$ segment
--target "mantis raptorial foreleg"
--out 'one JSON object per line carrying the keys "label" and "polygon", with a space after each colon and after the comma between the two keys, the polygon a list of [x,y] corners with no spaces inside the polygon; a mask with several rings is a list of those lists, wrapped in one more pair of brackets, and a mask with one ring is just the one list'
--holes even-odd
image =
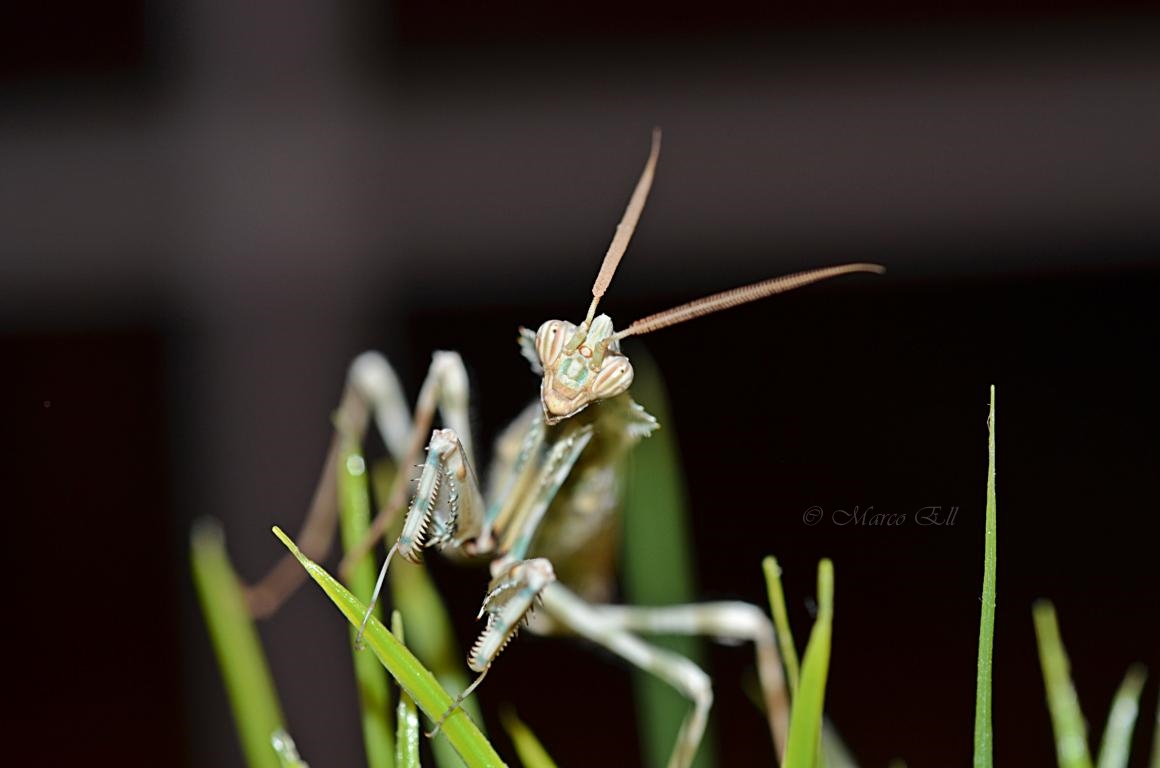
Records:
{"label": "mantis raptorial foreleg", "polygon": [[527,624],[544,589],[556,580],[554,569],[546,558],[534,558],[529,560],[511,561],[494,561],[492,568],[494,575],[477,617],[487,617],[486,625],[468,655],[468,667],[479,674],[469,686],[455,697],[451,706],[436,720],[433,729],[426,735],[431,736],[437,733],[442,724],[484,680],[494,660],[515,635],[520,627]]}
{"label": "mantis raptorial foreleg", "polygon": [[623,627],[623,622],[603,613],[560,584],[554,583],[547,586],[541,595],[545,611],[561,626],[602,646],[641,669],[651,673],[668,683],[692,702],[693,707],[682,722],[668,764],[670,768],[684,768],[691,764],[703,736],[713,699],[710,678],[699,666],[680,654],[650,644]]}
{"label": "mantis raptorial foreleg", "polygon": [[[345,440],[361,444],[372,416],[392,458],[400,467],[416,464],[437,410],[445,424],[457,431],[467,457],[471,456],[468,410],[469,392],[466,370],[459,355],[453,352],[436,352],[422,386],[413,421],[398,377],[386,359],[378,353],[369,352],[361,355],[351,363],[340,404],[334,415],[335,432],[308,513],[297,539],[303,552],[313,559],[323,559],[330,550],[337,528],[337,462]],[[247,596],[252,615],[263,617],[274,613],[307,576],[292,556],[285,556],[260,582],[248,588]],[[396,512],[405,504],[409,483],[396,483],[396,492],[376,518],[366,541],[343,559],[339,570],[366,555],[381,536]]]}
{"label": "mantis raptorial foreleg", "polygon": [[432,434],[416,493],[399,537],[390,549],[382,565],[362,622],[356,636],[356,645],[361,645],[362,635],[376,604],[393,555],[397,552],[411,562],[419,563],[421,550],[426,547],[449,547],[470,553],[482,531],[485,507],[477,478],[469,462],[465,447],[453,429],[436,429]]}

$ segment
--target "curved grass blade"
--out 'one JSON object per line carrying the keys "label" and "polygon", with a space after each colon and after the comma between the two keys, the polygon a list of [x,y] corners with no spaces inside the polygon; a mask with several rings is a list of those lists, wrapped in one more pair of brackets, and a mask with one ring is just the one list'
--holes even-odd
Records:
{"label": "curved grass blade", "polygon": [[829,559],[823,559],[818,566],[818,614],[805,650],[798,692],[792,703],[789,738],[784,763],[787,768],[811,768],[818,765],[823,724],[824,702],[832,635],[834,584],[833,564]]}
{"label": "curved grass blade", "polygon": [[501,720],[504,727],[512,741],[517,753],[524,768],[556,768],[556,764],[531,730],[518,717],[512,709],[504,709],[501,713]]}
{"label": "curved grass blade", "polygon": [[1096,768],[1126,768],[1129,760],[1132,735],[1139,710],[1139,701],[1147,676],[1144,667],[1134,664],[1127,672],[1113,700],[1102,739]]}
{"label": "curved grass blade", "polygon": [[280,761],[270,741],[276,733],[284,733],[283,716],[265,656],[239,582],[226,553],[223,531],[216,521],[204,520],[196,523],[191,540],[191,562],[195,586],[223,679],[243,752],[250,768],[279,768]]}
{"label": "curved grass blade", "polygon": [[[439,684],[432,673],[373,616],[364,637],[367,644],[398,683],[413,699],[421,710],[432,720],[439,719],[450,707],[453,699]],[[469,768],[504,765],[502,760],[464,711],[458,709],[445,719],[440,731],[450,742]],[[322,568],[306,557],[280,528],[274,527],[273,532],[300,562],[313,580],[317,583],[353,626],[359,626],[365,612],[365,606]]]}
{"label": "curved grass blade", "polygon": [[[627,467],[623,522],[624,547],[621,566],[626,603],[637,605],[677,605],[695,602],[690,523],[677,446],[663,382],[655,363],[641,350],[634,352],[634,396],[657,418],[662,427],[635,447]],[[644,765],[664,765],[689,705],[684,697],[650,673],[635,670],[633,678]],[[703,642],[695,636],[649,638],[651,643],[678,653],[703,667]],[[711,768],[716,751],[713,729],[710,723],[694,761],[695,768]]]}
{"label": "curved grass blade", "polygon": [[1087,740],[1085,723],[1069,673],[1069,662],[1061,640],[1056,614],[1051,602],[1041,600],[1034,604],[1032,610],[1047,698],[1055,737],[1057,758],[1060,768],[1091,768],[1092,764]]}
{"label": "curved grass blade", "polygon": [[[364,741],[368,768],[393,768],[395,749],[390,712],[389,692],[384,668],[370,655],[353,649],[353,659],[359,699]],[[371,507],[365,462],[356,443],[349,441],[342,445],[337,471],[340,529],[344,549],[348,551],[361,543],[370,527]],[[351,570],[348,588],[363,601],[369,600],[377,576],[373,557],[367,557],[355,564]],[[356,629],[351,627],[352,647]],[[376,606],[376,617],[381,614]]]}
{"label": "curved grass blade", "polygon": [[772,615],[778,642],[778,649],[784,664],[789,685],[791,700],[796,694],[800,671],[797,653],[789,623],[781,577],[782,569],[774,556],[767,556],[762,563]]}
{"label": "curved grass blade", "polygon": [[988,465],[984,551],[984,568],[977,669],[974,745],[974,768],[990,768],[993,764],[992,696],[992,680],[993,646],[996,598],[997,548],[997,506],[995,480],[996,452],[995,419],[995,386],[990,387],[990,404],[988,420]]}
{"label": "curved grass blade", "polygon": [[[414,702],[405,691],[400,691],[396,719],[397,727],[396,742],[396,763],[399,768],[419,768],[419,737],[420,733],[418,713]],[[395,610],[392,615],[392,631],[401,643],[405,643],[403,620],[399,611]]]}

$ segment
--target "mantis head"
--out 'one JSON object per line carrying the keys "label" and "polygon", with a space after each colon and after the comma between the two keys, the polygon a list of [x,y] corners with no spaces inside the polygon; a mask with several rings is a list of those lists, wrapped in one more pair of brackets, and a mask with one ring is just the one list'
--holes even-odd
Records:
{"label": "mantis head", "polygon": [[614,397],[626,391],[633,381],[633,368],[627,357],[620,352],[619,340],[631,335],[639,335],[704,315],[840,275],[855,272],[884,273],[884,268],[875,264],[856,263],[797,273],[756,283],[705,297],[638,320],[623,330],[615,332],[611,320],[606,314],[596,315],[596,308],[607,289],[643,210],[653,178],[660,148],[660,131],[654,129],[651,149],[648,160],[610,245],[592,289],[593,298],[584,321],[578,325],[562,320],[549,320],[541,325],[534,336],[534,355],[528,337],[523,340],[526,355],[542,369],[541,402],[546,423],[552,425],[579,413],[591,404]]}
{"label": "mantis head", "polygon": [[553,424],[577,414],[591,403],[610,398],[625,392],[633,381],[633,368],[627,357],[620,353],[619,340],[613,332],[612,320],[606,315],[602,314],[579,326],[563,320],[549,320],[541,325],[535,336],[535,349],[543,370],[541,385],[541,401],[546,422]]}

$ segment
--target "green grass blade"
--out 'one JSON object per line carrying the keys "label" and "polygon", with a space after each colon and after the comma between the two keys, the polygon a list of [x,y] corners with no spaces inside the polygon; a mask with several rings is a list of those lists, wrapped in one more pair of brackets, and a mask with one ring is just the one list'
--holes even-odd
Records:
{"label": "green grass blade", "polygon": [[308,764],[300,758],[294,741],[285,731],[279,730],[274,733],[271,739],[271,745],[278,758],[281,768],[309,768]]}
{"label": "green grass blade", "polygon": [[[396,764],[401,768],[419,768],[419,737],[420,733],[418,712],[413,700],[407,693],[401,691],[397,707]],[[401,614],[397,609],[392,616],[392,631],[401,643],[405,643],[404,628]]]}
{"label": "green grass blade", "polygon": [[531,730],[518,717],[511,709],[505,709],[501,715],[501,720],[506,731],[511,739],[522,764],[526,768],[556,768],[556,764]]}
{"label": "green grass blade", "polygon": [[[419,708],[433,721],[441,717],[451,706],[452,698],[440,685],[432,673],[373,616],[363,637],[369,647],[399,684],[413,699]],[[457,709],[443,723],[440,733],[448,739],[469,768],[505,765],[500,757],[464,711]],[[306,557],[280,528],[274,527],[274,533],[300,562],[314,581],[319,585],[352,625],[357,626],[361,623],[366,607],[322,568]]]}
{"label": "green grass blade", "polygon": [[789,735],[784,764],[788,768],[811,768],[818,764],[823,725],[824,701],[831,647],[834,601],[834,577],[832,561],[823,558],[818,567],[818,613],[803,658],[799,688],[792,704]]}
{"label": "green grass blade", "polygon": [[[471,681],[465,670],[465,655],[458,645],[452,624],[441,597],[427,570],[397,558],[388,575],[394,607],[402,613],[407,623],[408,647],[436,677],[445,690],[456,692],[464,690]],[[385,461],[376,464],[372,474],[375,498],[388,500],[398,472],[391,462]],[[447,740],[436,739],[431,744],[434,761],[441,768],[459,768],[462,762]],[[484,733],[483,722],[477,698],[472,695],[461,706]],[[402,522],[401,515],[385,538],[392,542],[397,538]]]}
{"label": "green grass blade", "polygon": [[[354,669],[357,685],[368,768],[393,768],[395,747],[392,729],[388,684],[383,667],[369,654],[353,649],[353,641],[356,630],[353,626],[351,630]],[[337,468],[341,535],[344,550],[354,549],[364,538],[370,526],[371,507],[365,462],[356,443],[343,444]],[[369,600],[377,576],[374,557],[365,557],[352,568],[348,586],[353,594],[365,602]],[[376,608],[376,616],[381,615],[380,609]]]}
{"label": "green grass blade", "polygon": [[1160,704],[1158,704],[1156,711],[1156,721],[1154,725],[1152,748],[1152,753],[1150,761],[1150,768],[1160,768]]}
{"label": "green grass blade", "polygon": [[271,675],[239,582],[226,553],[223,532],[215,521],[202,521],[195,526],[191,543],[191,562],[195,586],[222,675],[244,755],[250,768],[279,768],[279,759],[270,742],[274,734],[284,730],[283,717]]}
{"label": "green grass blade", "polygon": [[791,701],[796,694],[799,677],[799,663],[796,649],[789,623],[781,577],[782,570],[776,558],[767,556],[762,563],[773,620],[776,632],[779,650],[785,669],[790,691]]}
{"label": "green grass blade", "polygon": [[[629,460],[624,505],[622,576],[626,602],[633,605],[675,605],[695,602],[690,524],[676,440],[661,376],[651,358],[635,352],[633,395],[663,426],[636,446]],[[633,678],[644,765],[663,765],[669,756],[679,728],[689,708],[689,702],[675,690],[648,672],[634,671]],[[669,649],[703,666],[704,651],[701,639],[690,636],[650,638],[650,643]],[[706,732],[694,763],[697,768],[711,768],[716,751],[714,735],[711,728]]]}
{"label": "green grass blade", "polygon": [[1092,764],[1086,736],[1086,726],[1070,676],[1068,659],[1061,639],[1054,606],[1049,601],[1037,601],[1032,610],[1047,698],[1054,731],[1058,764],[1062,768],[1091,768]]}
{"label": "green grass blade", "polygon": [[988,472],[986,488],[986,508],[984,554],[984,568],[977,669],[974,745],[974,768],[990,768],[993,764],[992,697],[992,673],[996,594],[997,554],[997,505],[995,481],[996,455],[995,388],[992,384],[990,391],[990,404],[988,420]]}
{"label": "green grass blade", "polygon": [[1134,665],[1128,671],[1113,700],[1104,732],[1097,762],[1097,768],[1124,768],[1128,765],[1132,736],[1139,710],[1139,702],[1146,679],[1146,672],[1142,666]]}

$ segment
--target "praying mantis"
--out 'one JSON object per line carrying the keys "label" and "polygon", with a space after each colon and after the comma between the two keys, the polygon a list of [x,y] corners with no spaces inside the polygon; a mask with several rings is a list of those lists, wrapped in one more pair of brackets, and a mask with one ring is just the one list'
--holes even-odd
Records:
{"label": "praying mantis", "polygon": [[[680,768],[690,765],[702,739],[713,697],[709,675],[687,658],[646,641],[651,634],[699,635],[754,644],[763,699],[778,755],[783,753],[788,730],[788,698],[771,622],[761,609],[745,602],[715,602],[662,607],[600,605],[587,599],[593,591],[585,573],[587,551],[616,523],[622,479],[620,466],[633,445],[658,428],[656,419],[630,397],[633,369],[620,341],[833,277],[859,272],[882,273],[876,264],[846,264],[779,277],[708,296],[638,320],[620,330],[598,308],[636,228],[652,184],[660,151],[660,131],[654,131],[649,156],[593,284],[591,301],[580,323],[549,319],[535,330],[519,329],[519,350],[540,380],[539,396],[498,436],[486,484],[481,485],[469,421],[469,382],[463,361],[456,352],[435,352],[412,415],[395,371],[383,356],[369,351],[353,360],[335,420],[336,430],[299,544],[305,552],[326,553],[335,528],[336,468],[342,439],[362,440],[373,421],[398,466],[422,466],[408,506],[409,483],[398,482],[361,546],[347,553],[339,571],[367,556],[403,506],[408,507],[400,534],[387,553],[357,639],[359,643],[395,554],[417,564],[424,549],[437,549],[457,559],[489,561],[491,578],[478,616],[487,620],[466,661],[477,676],[435,725],[435,730],[481,682],[522,624],[539,633],[573,632],[669,683],[692,703],[679,729],[668,765]],[[303,578],[294,561],[286,559],[248,593],[253,614],[271,614]],[[443,426],[432,429],[437,413]]]}

